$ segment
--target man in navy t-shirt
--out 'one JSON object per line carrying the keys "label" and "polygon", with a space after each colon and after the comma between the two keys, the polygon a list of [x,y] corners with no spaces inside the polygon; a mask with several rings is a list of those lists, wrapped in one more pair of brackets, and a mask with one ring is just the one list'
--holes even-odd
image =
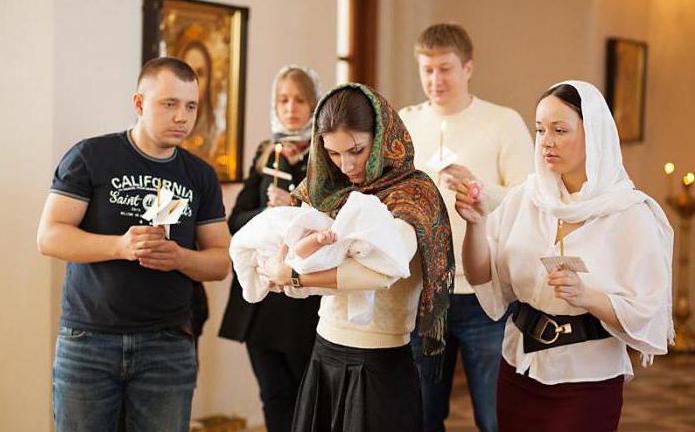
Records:
{"label": "man in navy t-shirt", "polygon": [[[41,253],[68,261],[63,294],[61,324],[57,342],[53,381],[55,422],[58,431],[92,431],[115,430],[121,407],[125,407],[127,428],[139,431],[188,431],[192,396],[196,378],[196,362],[191,330],[191,302],[194,281],[222,280],[227,276],[230,266],[227,251],[229,240],[220,188],[214,170],[206,163],[178,146],[194,127],[198,100],[197,75],[187,64],[171,57],[150,60],[142,69],[133,103],[138,120],[132,130],[82,140],[69,150],[58,165],[39,225],[38,242]],[[172,192],[175,198],[188,200],[178,223],[170,225],[168,238],[162,226],[151,226],[143,217],[164,189]]]}

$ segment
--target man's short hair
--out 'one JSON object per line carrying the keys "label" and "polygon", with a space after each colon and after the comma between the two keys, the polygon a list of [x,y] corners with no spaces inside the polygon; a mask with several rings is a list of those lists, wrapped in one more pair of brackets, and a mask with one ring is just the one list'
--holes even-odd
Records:
{"label": "man's short hair", "polygon": [[473,45],[470,37],[466,31],[460,25],[452,23],[442,23],[432,25],[423,31],[418,38],[415,47],[415,57],[421,54],[430,55],[439,50],[452,51],[458,56],[463,64],[473,58]]}
{"label": "man's short hair", "polygon": [[142,81],[146,78],[154,78],[163,70],[167,70],[173,73],[176,77],[185,82],[198,81],[197,73],[186,63],[176,58],[170,57],[160,57],[148,60],[142,68],[138,78],[137,85],[139,87]]}

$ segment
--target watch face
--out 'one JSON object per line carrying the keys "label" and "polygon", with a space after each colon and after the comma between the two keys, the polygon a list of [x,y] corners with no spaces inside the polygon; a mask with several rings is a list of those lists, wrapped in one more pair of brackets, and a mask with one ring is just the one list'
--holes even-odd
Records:
{"label": "watch face", "polygon": [[300,287],[300,281],[298,277],[294,277],[290,279],[293,287]]}

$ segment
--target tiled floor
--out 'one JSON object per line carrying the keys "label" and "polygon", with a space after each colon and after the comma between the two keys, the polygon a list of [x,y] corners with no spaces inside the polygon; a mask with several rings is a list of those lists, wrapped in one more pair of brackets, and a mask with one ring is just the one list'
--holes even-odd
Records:
{"label": "tiled floor", "polygon": [[[645,369],[640,366],[636,358],[633,362],[636,375],[634,380],[624,386],[624,402],[619,430],[627,432],[695,432],[695,354],[693,355],[672,355],[656,358],[654,365]],[[465,376],[460,370],[456,375],[451,402],[451,413],[446,423],[448,432],[473,432],[478,430],[474,425],[470,400],[467,393]]]}
{"label": "tiled floor", "polygon": [[[646,369],[639,366],[639,359],[634,359],[636,378],[624,386],[624,402],[620,427],[620,432],[695,432],[695,354],[691,355],[672,355],[657,358],[652,366]],[[464,373],[460,369],[456,374],[451,402],[451,412],[446,424],[448,432],[473,432],[478,431],[473,422],[471,403],[467,392]],[[249,430],[255,432],[265,432],[264,427]]]}

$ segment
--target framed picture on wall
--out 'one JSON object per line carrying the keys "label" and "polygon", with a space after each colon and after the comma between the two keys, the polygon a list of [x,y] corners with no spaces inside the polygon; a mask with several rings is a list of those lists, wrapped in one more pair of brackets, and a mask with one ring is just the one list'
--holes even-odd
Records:
{"label": "framed picture on wall", "polygon": [[237,182],[243,179],[242,167],[243,155],[245,78],[248,19],[249,11],[245,8],[192,0],[143,0],[143,43],[142,64],[153,58],[164,56],[176,57],[188,63],[198,73],[200,94],[197,119],[191,135],[185,140],[182,146],[208,162],[214,168],[221,182]]}
{"label": "framed picture on wall", "polygon": [[644,123],[644,112],[646,89],[647,44],[643,42],[625,39],[611,38],[607,42],[606,98],[615,119],[622,144],[643,141]]}

